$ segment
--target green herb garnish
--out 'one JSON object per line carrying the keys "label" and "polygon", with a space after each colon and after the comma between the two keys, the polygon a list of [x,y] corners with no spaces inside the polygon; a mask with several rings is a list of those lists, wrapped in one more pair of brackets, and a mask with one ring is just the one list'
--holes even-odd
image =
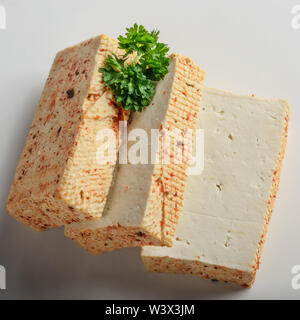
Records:
{"label": "green herb garnish", "polygon": [[[98,70],[102,72],[104,82],[111,90],[114,96],[116,104],[125,110],[136,111],[142,111],[143,108],[149,105],[155,93],[155,88],[158,81],[163,79],[167,73],[170,60],[166,55],[169,49],[165,44],[158,42],[159,31],[148,32],[142,25],[133,24],[135,25],[127,30],[126,36],[118,36],[119,48],[124,49],[125,53],[120,59],[114,54],[108,56],[105,61],[105,67]],[[136,56],[132,63],[128,63],[127,59],[130,54],[135,54]]]}

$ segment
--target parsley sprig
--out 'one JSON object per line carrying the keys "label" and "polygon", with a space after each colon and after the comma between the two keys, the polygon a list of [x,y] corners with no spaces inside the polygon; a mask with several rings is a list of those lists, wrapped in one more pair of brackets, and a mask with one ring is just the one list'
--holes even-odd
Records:
{"label": "parsley sprig", "polygon": [[[141,25],[134,24],[134,26],[126,29],[127,33],[123,36],[118,36],[119,48],[125,49],[125,54],[119,58],[114,54],[109,55],[106,59],[104,68],[99,69],[103,76],[103,80],[113,93],[116,104],[126,110],[134,111],[142,111],[144,107],[149,105],[154,95],[157,82],[165,77],[168,71],[168,67],[170,62],[170,58],[166,56],[170,49],[164,44],[158,42],[159,31],[156,30],[149,32]],[[132,63],[128,63],[128,55],[135,54],[136,56]]]}

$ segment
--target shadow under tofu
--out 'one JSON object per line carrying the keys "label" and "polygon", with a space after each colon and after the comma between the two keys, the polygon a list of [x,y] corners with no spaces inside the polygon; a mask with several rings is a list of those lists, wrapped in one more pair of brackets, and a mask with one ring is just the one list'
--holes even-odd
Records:
{"label": "shadow under tofu", "polygon": [[246,290],[230,284],[218,283],[188,275],[181,275],[150,273],[146,272],[141,261],[139,248],[128,248],[96,256],[90,254],[69,239],[64,237],[62,228],[55,229],[44,232],[36,232],[29,229],[7,216],[4,220],[5,231],[0,230],[6,234],[1,236],[1,260],[7,271],[7,289],[4,294],[0,293],[0,298],[29,299],[157,299],[224,299],[232,293]]}

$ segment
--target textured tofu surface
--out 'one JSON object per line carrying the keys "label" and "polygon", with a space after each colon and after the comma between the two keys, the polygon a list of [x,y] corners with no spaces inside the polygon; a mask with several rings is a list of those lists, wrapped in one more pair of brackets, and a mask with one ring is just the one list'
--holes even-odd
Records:
{"label": "textured tofu surface", "polygon": [[[178,164],[171,160],[169,164],[120,164],[113,189],[105,211],[101,219],[77,224],[73,223],[65,227],[65,234],[92,253],[99,253],[123,247],[150,245],[171,245],[182,206],[188,165],[186,161]],[[180,55],[172,55],[169,71],[164,80],[158,83],[155,96],[151,104],[143,112],[134,114],[131,122],[128,126],[128,131],[141,128],[146,131],[149,138],[151,129],[167,130],[173,132],[177,129],[182,133],[186,129],[195,129],[197,117],[200,105],[201,93],[201,88],[204,76],[204,72],[189,59]],[[174,154],[175,140],[171,140],[170,152]],[[175,136],[176,144],[182,139],[181,135]]]}
{"label": "textured tofu surface", "polygon": [[204,129],[205,144],[204,169],[201,175],[188,177],[184,201],[183,211],[180,217],[173,248],[147,246],[142,249],[142,258],[147,271],[182,273],[198,275],[207,278],[234,282],[246,287],[253,283],[259,264],[260,254],[266,235],[267,228],[274,203],[279,182],[280,170],[285,148],[289,115],[289,105],[285,100],[265,99],[236,95],[215,89],[203,88],[203,94],[197,127]]}
{"label": "textured tofu surface", "polygon": [[101,35],[59,52],[55,58],[35,113],[28,137],[17,167],[7,203],[7,211],[18,220],[36,230],[43,230],[69,223],[83,221],[98,218],[102,214],[111,182],[115,164],[99,165],[96,161],[96,151],[100,143],[96,139],[97,131],[104,128],[114,128],[118,135],[118,121],[126,115],[112,105],[110,94],[106,91],[98,69],[103,65],[105,57],[112,51],[118,54],[123,53],[119,50],[117,41],[106,36]]}

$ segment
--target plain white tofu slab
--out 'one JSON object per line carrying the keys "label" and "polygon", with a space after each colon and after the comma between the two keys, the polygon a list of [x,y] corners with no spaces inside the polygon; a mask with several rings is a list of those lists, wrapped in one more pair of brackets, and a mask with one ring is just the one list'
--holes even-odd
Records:
{"label": "plain white tofu slab", "polygon": [[198,128],[204,129],[205,152],[204,157],[204,169],[201,175],[190,176],[187,181],[183,209],[176,232],[176,240],[173,247],[158,247],[150,246],[142,248],[142,255],[147,271],[170,272],[178,272],[196,274],[204,277],[235,282],[247,286],[253,282],[255,275],[258,249],[261,243],[261,238],[264,233],[266,213],[272,187],[274,172],[278,166],[278,155],[281,149],[283,141],[283,135],[287,121],[288,104],[285,100],[265,99],[236,95],[215,89],[204,88],[198,120]]}

